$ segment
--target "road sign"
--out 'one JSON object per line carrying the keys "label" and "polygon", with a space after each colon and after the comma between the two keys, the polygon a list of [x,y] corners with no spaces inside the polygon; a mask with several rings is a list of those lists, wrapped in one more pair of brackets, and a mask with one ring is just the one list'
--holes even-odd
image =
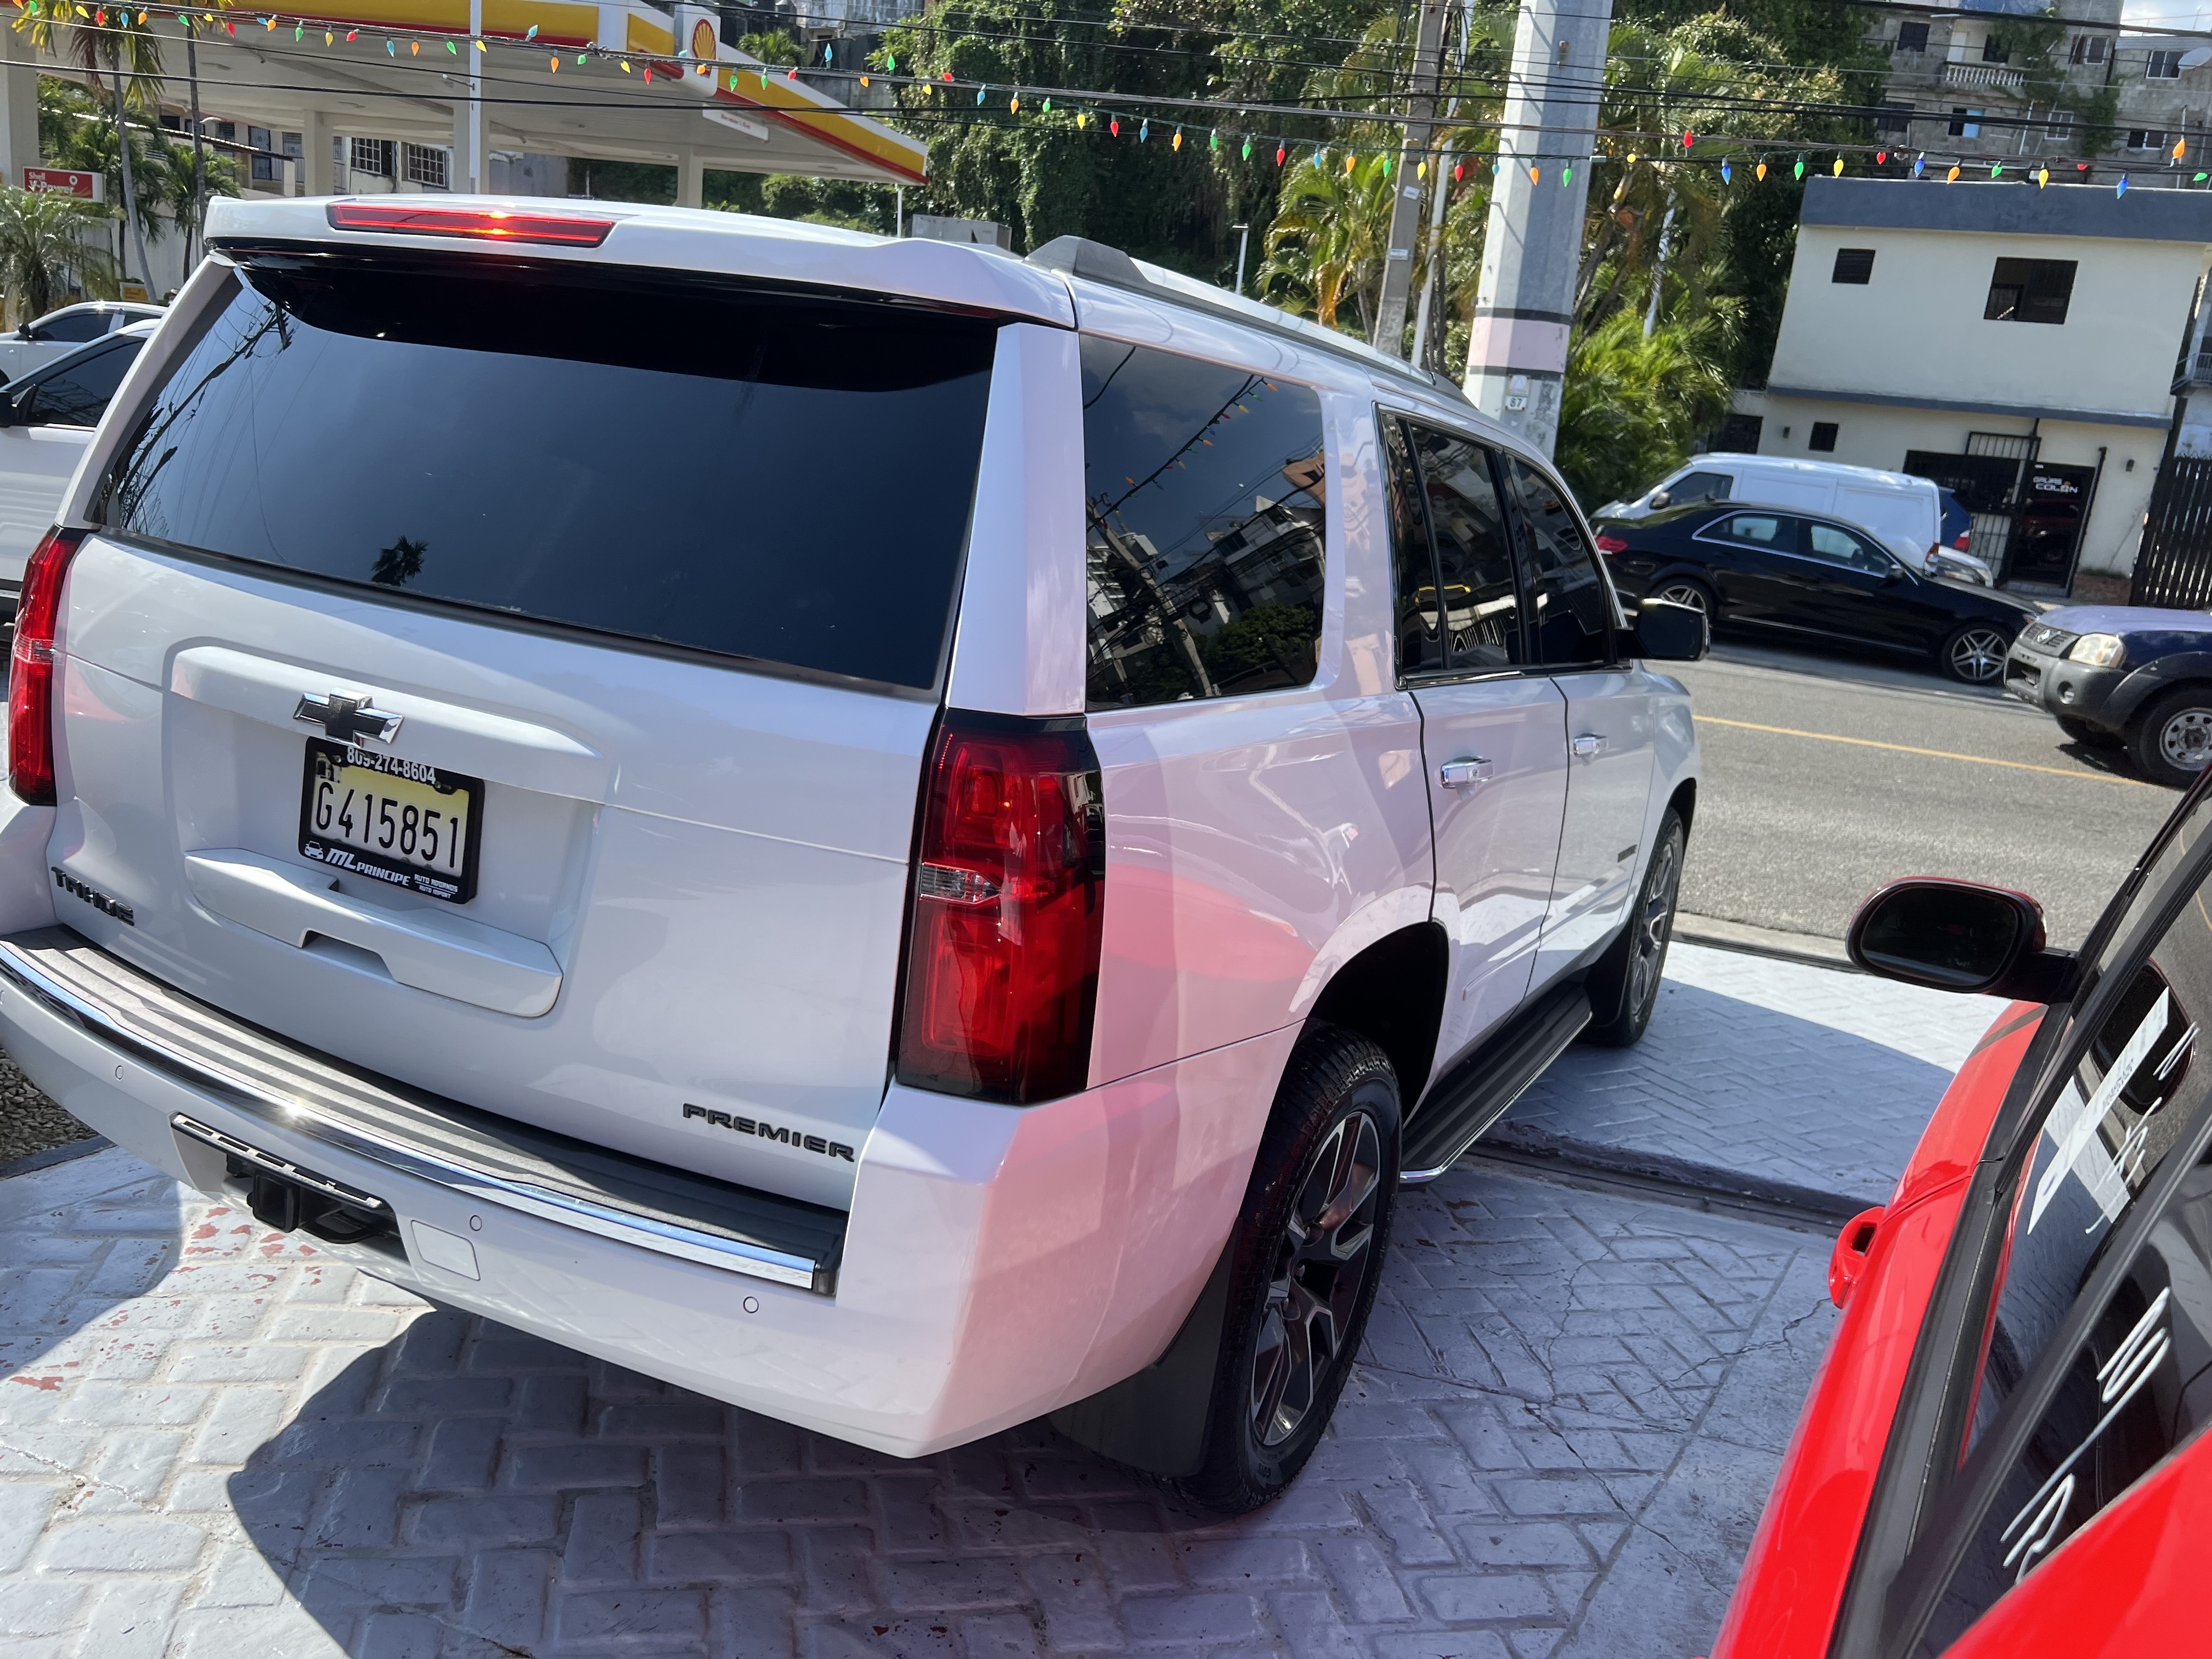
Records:
{"label": "road sign", "polygon": [[23,167],[23,188],[32,192],[64,194],[94,203],[105,202],[105,180],[103,175],[95,172],[38,167]]}

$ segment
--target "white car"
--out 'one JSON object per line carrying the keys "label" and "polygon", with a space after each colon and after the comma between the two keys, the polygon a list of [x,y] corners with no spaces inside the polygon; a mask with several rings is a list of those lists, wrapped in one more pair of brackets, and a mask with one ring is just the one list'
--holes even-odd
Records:
{"label": "white car", "polygon": [[159,320],[165,307],[143,302],[96,300],[61,307],[0,336],[0,380],[12,384],[31,372],[70,354],[85,343],[100,340],[137,323]]}
{"label": "white car", "polygon": [[112,398],[156,325],[150,320],[127,325],[0,388],[0,620],[14,613],[27,556],[59,514],[64,492]]}
{"label": "white car", "polygon": [[172,1176],[398,1285],[719,1399],[904,1457],[1037,1418],[1232,1511],[1278,1492],[1315,1446],[1360,1340],[1400,1182],[1439,1175],[1576,1036],[1633,1042],[1652,1013],[1698,781],[1698,749],[1683,687],[1639,659],[1700,653],[1704,617],[1659,603],[1626,623],[1571,498],[1547,466],[1443,387],[1344,338],[1070,239],[1031,257],[682,210],[440,199],[435,204],[217,201],[204,264],[125,384],[32,568],[14,646],[10,820],[0,825],[0,1037],[27,1073],[81,1120]]}
{"label": "white car", "polygon": [[1984,562],[1942,545],[1943,514],[1940,488],[1934,481],[1917,476],[1842,464],[1723,452],[1698,454],[1633,501],[1607,503],[1595,515],[1599,518],[1635,520],[1666,507],[1686,506],[1707,500],[1796,509],[1843,520],[1874,535],[1913,567],[1926,573],[1989,584],[1990,574]]}

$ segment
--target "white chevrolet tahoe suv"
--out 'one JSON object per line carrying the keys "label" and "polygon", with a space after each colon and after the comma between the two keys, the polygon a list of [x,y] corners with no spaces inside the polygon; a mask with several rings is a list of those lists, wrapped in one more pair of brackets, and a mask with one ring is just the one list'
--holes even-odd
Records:
{"label": "white chevrolet tahoe suv", "polygon": [[1036,1418],[1229,1511],[1279,1492],[1323,1432],[1374,1297],[1397,1187],[1440,1174],[1577,1036],[1633,1042],[1656,1000],[1698,766],[1686,694],[1643,659],[1699,654],[1704,617],[1657,603],[1624,618],[1570,496],[1547,466],[1443,388],[1354,342],[1070,238],[1031,256],[671,209],[374,200],[215,204],[204,262],[129,374],[30,568],[11,661],[9,813],[0,825],[0,1040],[79,1119],[176,1178],[398,1285],[714,1397],[887,1452],[916,1456]]}

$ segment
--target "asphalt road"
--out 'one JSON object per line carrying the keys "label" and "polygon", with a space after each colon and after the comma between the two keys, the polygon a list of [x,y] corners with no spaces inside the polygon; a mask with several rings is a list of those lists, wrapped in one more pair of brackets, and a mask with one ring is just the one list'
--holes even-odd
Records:
{"label": "asphalt road", "polygon": [[1881,882],[1906,874],[1953,874],[2027,890],[2043,902],[2053,945],[2077,944],[2178,796],[2135,777],[2119,754],[2071,743],[2048,716],[1989,690],[1971,689],[1913,669],[1723,642],[1707,660],[1680,669],[1693,696],[1705,769],[1680,902],[1688,914],[1839,939],[1856,905]]}

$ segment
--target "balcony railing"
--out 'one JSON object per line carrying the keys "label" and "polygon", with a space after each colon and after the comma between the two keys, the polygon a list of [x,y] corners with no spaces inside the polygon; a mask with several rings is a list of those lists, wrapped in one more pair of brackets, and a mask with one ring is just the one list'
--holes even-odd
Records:
{"label": "balcony railing", "polygon": [[1942,86],[1948,89],[1996,90],[2010,93],[2019,93],[2024,83],[2023,70],[1996,64],[1947,62],[1942,68]]}

